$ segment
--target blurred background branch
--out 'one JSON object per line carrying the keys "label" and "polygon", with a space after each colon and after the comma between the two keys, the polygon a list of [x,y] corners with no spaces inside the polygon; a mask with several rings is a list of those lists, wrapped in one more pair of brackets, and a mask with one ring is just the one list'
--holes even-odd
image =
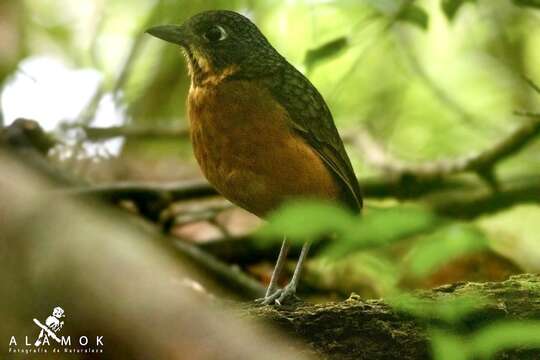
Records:
{"label": "blurred background branch", "polygon": [[482,176],[487,172],[493,172],[495,167],[501,162],[521,150],[531,142],[536,139],[540,132],[540,119],[532,113],[528,119],[502,139],[476,154],[463,157],[456,159],[440,160],[423,164],[407,164],[387,153],[383,146],[375,141],[368,131],[359,130],[350,140],[364,159],[385,174],[396,177],[406,177],[423,181],[437,180],[446,177],[464,172],[472,172]]}
{"label": "blurred background branch", "polygon": [[107,127],[109,128],[101,127],[80,126],[74,125],[76,126],[68,126],[71,128],[80,128],[85,133],[86,137],[89,141],[103,141],[118,137],[146,139],[159,138],[168,138],[172,140],[178,140],[187,137],[189,134],[188,129],[184,127],[168,127],[160,126],[162,127],[150,126],[145,127],[139,126],[129,126]]}

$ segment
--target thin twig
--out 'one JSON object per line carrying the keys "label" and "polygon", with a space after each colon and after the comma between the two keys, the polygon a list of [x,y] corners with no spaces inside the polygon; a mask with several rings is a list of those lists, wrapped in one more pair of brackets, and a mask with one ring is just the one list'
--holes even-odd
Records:
{"label": "thin twig", "polygon": [[523,76],[523,77],[526,82],[533,90],[539,94],[540,94],[540,86],[539,86],[531,79],[525,76]]}

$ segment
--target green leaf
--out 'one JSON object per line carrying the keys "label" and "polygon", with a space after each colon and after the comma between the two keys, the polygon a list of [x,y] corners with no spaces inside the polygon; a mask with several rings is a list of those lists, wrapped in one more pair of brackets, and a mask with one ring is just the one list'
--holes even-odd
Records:
{"label": "green leaf", "polygon": [[414,248],[409,252],[407,261],[410,270],[413,275],[419,277],[427,276],[449,261],[469,253],[475,252],[484,249],[488,247],[488,240],[481,231],[471,226],[460,224],[453,224],[442,229],[430,235],[418,242]]}
{"label": "green leaf", "polygon": [[455,16],[463,4],[464,4],[468,2],[472,3],[477,1],[475,0],[442,0],[441,6],[444,13],[448,19],[448,20],[452,21],[455,17]]}
{"label": "green leaf", "polygon": [[301,243],[307,240],[318,240],[324,235],[332,235],[336,240],[329,243],[324,251],[324,255],[333,258],[339,258],[362,249],[386,245],[398,240],[431,230],[441,224],[441,220],[430,212],[419,208],[407,206],[384,209],[370,209],[360,216],[353,214],[347,210],[332,203],[306,200],[290,202],[276,212],[270,215],[268,223],[256,235],[264,241],[274,242],[286,235],[291,242]]}
{"label": "green leaf", "polygon": [[414,296],[409,294],[401,294],[401,295],[387,299],[388,303],[396,310],[410,314],[420,319],[431,321],[437,320],[447,322],[445,323],[453,324],[458,322],[468,315],[483,309],[490,301],[474,295],[462,296],[447,299],[441,298],[436,300]]}
{"label": "green leaf", "polygon": [[498,352],[505,350],[523,348],[540,348],[540,321],[534,320],[527,320],[523,321],[513,320],[509,321],[501,320],[484,327],[466,338],[456,336],[439,330],[430,332],[432,340],[432,345],[434,357],[437,360],[457,359],[458,360],[472,358],[493,359]]}
{"label": "green leaf", "polygon": [[318,201],[307,200],[291,202],[269,216],[268,220],[268,224],[261,229],[256,235],[263,240],[273,240],[281,238],[285,235],[290,241],[299,243],[309,240],[314,240],[324,235],[335,233],[340,233],[350,228],[357,219],[354,215],[347,210],[334,204]]}
{"label": "green leaf", "polygon": [[307,51],[304,62],[305,65],[309,72],[313,68],[320,63],[328,60],[338,55],[344,51],[349,45],[349,41],[347,37],[342,36],[325,43],[318,47]]}
{"label": "green leaf", "polygon": [[513,4],[518,5],[516,6],[527,7],[540,8],[540,0],[512,0]]}
{"label": "green leaf", "polygon": [[436,331],[430,331],[431,338],[431,342],[433,354],[433,358],[436,360],[467,360],[468,358],[467,352],[465,346],[464,341],[459,337],[449,333],[438,330]]}
{"label": "green leaf", "polygon": [[496,353],[502,350],[519,348],[524,347],[533,348],[540,348],[540,321],[535,321],[530,320],[526,321],[499,321],[483,328],[475,333],[470,341],[471,355],[487,359],[493,358]]}
{"label": "green leaf", "polygon": [[430,212],[419,208],[403,206],[386,209],[371,209],[365,212],[352,226],[342,233],[338,240],[329,244],[323,253],[329,257],[338,258],[350,254],[351,252],[373,247],[382,246],[389,244],[404,238],[431,230],[441,223],[440,219]]}
{"label": "green leaf", "polygon": [[401,10],[397,16],[397,20],[410,23],[418,26],[424,30],[428,29],[429,21],[429,17],[426,11],[420,7],[414,4],[410,4]]}

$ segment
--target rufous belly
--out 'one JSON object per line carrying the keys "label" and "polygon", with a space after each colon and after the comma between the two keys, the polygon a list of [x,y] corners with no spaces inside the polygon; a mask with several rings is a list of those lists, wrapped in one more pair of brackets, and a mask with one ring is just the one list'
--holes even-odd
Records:
{"label": "rufous belly", "polygon": [[191,127],[191,135],[195,156],[205,177],[221,194],[234,203],[259,216],[263,216],[291,198],[318,198],[336,200],[342,196],[342,191],[335,178],[314,149],[290,128],[287,120],[289,116],[285,109],[273,99],[268,91],[252,82],[242,81],[227,81],[211,87],[192,87],[188,99],[188,111]]}

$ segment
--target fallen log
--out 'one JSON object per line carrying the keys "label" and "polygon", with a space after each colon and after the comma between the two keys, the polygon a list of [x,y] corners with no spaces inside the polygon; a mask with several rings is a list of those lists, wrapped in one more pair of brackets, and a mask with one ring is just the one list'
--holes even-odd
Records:
{"label": "fallen log", "polygon": [[[366,359],[421,359],[432,358],[432,335],[434,330],[452,332],[462,337],[465,351],[467,340],[477,331],[495,322],[522,320],[540,320],[540,275],[526,274],[511,277],[503,282],[471,283],[460,283],[439,287],[429,291],[414,292],[414,298],[417,302],[416,313],[404,310],[401,306],[392,306],[384,300],[363,300],[354,294],[347,301],[321,304],[312,304],[300,303],[287,307],[247,307],[246,311],[251,316],[262,319],[272,324],[294,337],[302,339],[323,359],[355,360]],[[461,299],[475,299],[470,310],[458,321],[450,323],[433,308]],[[540,348],[522,348],[516,349],[505,349],[497,354],[497,358],[512,359],[540,359]],[[540,338],[540,333],[535,335]]]}

